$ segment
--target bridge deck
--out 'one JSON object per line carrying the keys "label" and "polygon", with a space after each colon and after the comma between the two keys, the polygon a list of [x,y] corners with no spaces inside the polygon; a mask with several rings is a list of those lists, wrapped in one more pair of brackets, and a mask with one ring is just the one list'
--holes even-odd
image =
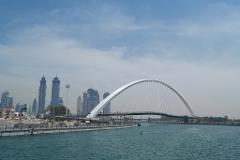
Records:
{"label": "bridge deck", "polygon": [[103,114],[98,114],[98,116],[121,116],[136,115],[156,115],[168,117],[173,118],[185,118],[194,119],[194,117],[185,115],[173,115],[160,112],[115,112],[117,113]]}

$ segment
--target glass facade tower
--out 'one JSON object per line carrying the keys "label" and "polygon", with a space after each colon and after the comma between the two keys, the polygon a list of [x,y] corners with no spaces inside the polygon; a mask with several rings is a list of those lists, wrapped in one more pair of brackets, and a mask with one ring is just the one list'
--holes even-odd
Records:
{"label": "glass facade tower", "polygon": [[46,80],[44,76],[43,76],[40,81],[39,92],[38,98],[38,102],[37,113],[42,114],[44,114],[45,106],[46,90]]}

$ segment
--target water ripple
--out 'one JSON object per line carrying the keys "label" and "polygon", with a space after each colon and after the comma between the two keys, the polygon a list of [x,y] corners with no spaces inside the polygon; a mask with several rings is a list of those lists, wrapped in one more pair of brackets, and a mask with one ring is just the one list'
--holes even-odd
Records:
{"label": "water ripple", "polygon": [[0,138],[0,160],[9,160],[14,159],[23,160],[27,159],[36,160],[44,159],[53,160],[133,160],[204,160],[238,160],[240,156],[240,127],[212,126],[175,125],[159,124],[157,125],[144,125],[141,127],[92,132],[72,133],[49,135],[28,136],[18,137],[8,137]]}

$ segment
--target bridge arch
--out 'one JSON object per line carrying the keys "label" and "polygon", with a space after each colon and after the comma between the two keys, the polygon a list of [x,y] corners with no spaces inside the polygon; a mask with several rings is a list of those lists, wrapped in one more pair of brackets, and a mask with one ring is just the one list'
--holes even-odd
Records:
{"label": "bridge arch", "polygon": [[87,118],[95,118],[100,111],[113,99],[120,94],[129,88],[135,85],[142,83],[146,83],[151,82],[158,83],[166,87],[176,94],[177,96],[183,103],[189,112],[191,116],[195,117],[195,116],[192,110],[187,102],[179,92],[178,92],[172,87],[166,83],[163,82],[159,80],[153,79],[141,79],[129,83],[119,88],[113,92],[107,97],[100,102],[87,116]]}

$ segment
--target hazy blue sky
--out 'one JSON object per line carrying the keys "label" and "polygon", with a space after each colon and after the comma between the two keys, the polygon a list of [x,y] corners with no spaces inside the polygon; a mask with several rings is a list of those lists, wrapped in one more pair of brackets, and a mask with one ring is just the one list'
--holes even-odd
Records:
{"label": "hazy blue sky", "polygon": [[44,74],[47,80],[48,96],[47,103],[49,103],[51,81],[55,75],[58,75],[62,82],[61,96],[65,97],[64,84],[71,83],[70,95],[71,107],[73,113],[76,109],[77,96],[90,87],[97,88],[100,92],[111,91],[128,82],[142,78],[153,78],[162,80],[172,85],[183,94],[198,115],[229,115],[236,118],[240,118],[240,102],[239,93],[240,87],[239,83],[240,73],[240,1],[226,0],[129,0],[114,1],[84,0],[43,0],[39,1],[29,0],[0,0],[0,93],[7,88],[14,97],[14,103],[32,103],[33,99],[37,97],[40,77]]}

